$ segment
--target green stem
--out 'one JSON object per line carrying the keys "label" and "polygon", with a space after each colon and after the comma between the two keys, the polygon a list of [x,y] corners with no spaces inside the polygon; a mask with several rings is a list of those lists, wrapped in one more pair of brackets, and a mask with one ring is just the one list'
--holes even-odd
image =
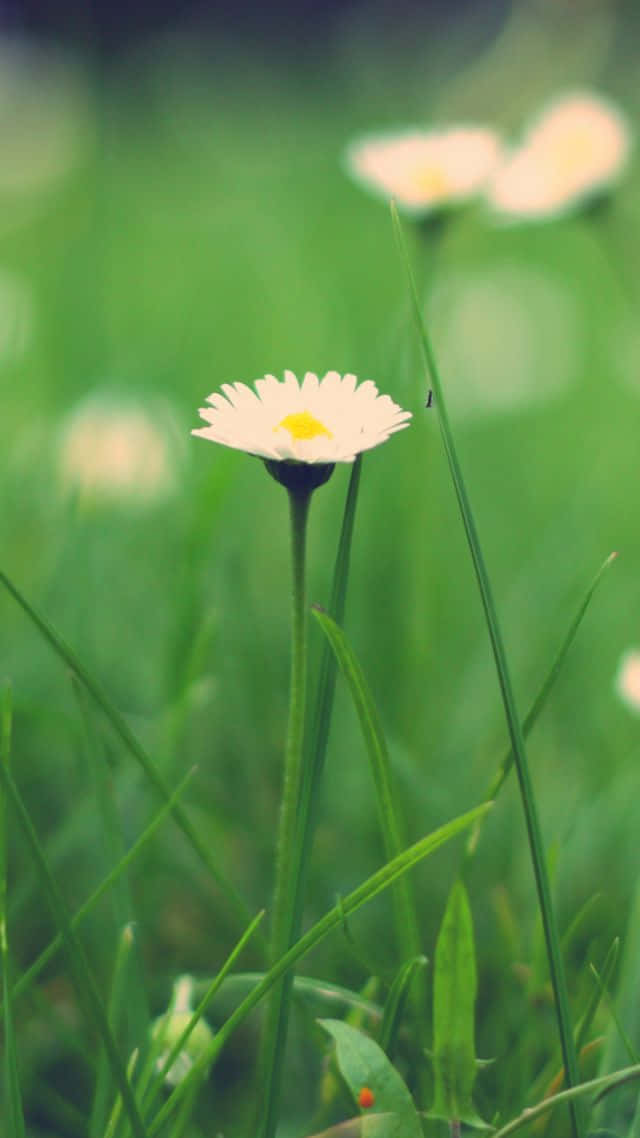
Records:
{"label": "green stem", "polygon": [[[298,816],[303,778],[303,759],[306,681],[306,608],[305,573],[306,530],[311,491],[305,488],[289,488],[292,561],[292,618],[290,695],[288,728],[285,755],[284,781],[278,834],[269,959],[272,966],[287,952],[295,938],[296,897],[303,845],[298,824]],[[259,1132],[261,1138],[273,1138],[277,1124],[290,1005],[293,975],[292,971],[275,986],[267,1008],[262,1047],[263,1096]]]}
{"label": "green stem", "polygon": [[[408,275],[411,299],[426,366],[434,392],[442,438],[464,526],[480,592],[500,686],[519,785],[545,939],[567,1085],[574,1088],[580,1080],[570,1016],[567,986],[560,946],[560,940],[551,898],[551,893],[535,799],[526,756],[523,734],[515,704],[509,671],[488,574],[447,414],[439,372],[423,319],[414,279],[397,212],[392,204],[392,217],[400,250]],[[584,1133],[580,1106],[570,1098],[569,1104],[573,1133],[578,1138]]]}

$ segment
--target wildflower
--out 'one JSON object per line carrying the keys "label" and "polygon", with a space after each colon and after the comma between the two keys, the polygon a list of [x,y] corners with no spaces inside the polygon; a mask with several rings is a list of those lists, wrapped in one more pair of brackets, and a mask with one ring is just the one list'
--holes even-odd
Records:
{"label": "wildflower", "polygon": [[640,713],[640,650],[635,649],[626,652],[621,658],[615,680],[615,688],[620,699],[635,713]]}
{"label": "wildflower", "polygon": [[630,129],[620,111],[607,101],[590,93],[575,93],[555,101],[532,124],[521,146],[516,148],[496,172],[487,192],[488,202],[496,212],[523,218],[542,218],[563,213],[615,183],[624,169],[631,147]]}
{"label": "wildflower", "polygon": [[353,462],[357,454],[381,444],[393,433],[407,426],[412,413],[404,411],[387,395],[380,395],[375,384],[368,379],[358,386],[354,375],[330,371],[320,381],[315,373],[307,372],[300,384],[293,372],[286,370],[282,382],[270,375],[255,381],[255,391],[243,383],[223,384],[220,392],[208,396],[209,407],[201,408],[199,414],[209,425],[193,430],[192,434],[263,458],[274,477],[288,485],[301,479],[307,485],[319,485],[329,477],[336,462]]}
{"label": "wildflower", "polygon": [[133,402],[120,402],[103,394],[94,394],[74,409],[62,429],[59,448],[59,471],[64,487],[86,499],[149,503],[161,499],[173,490],[176,483],[175,457],[176,449],[170,436],[175,432],[175,426],[163,405],[152,416]]}
{"label": "wildflower", "polygon": [[178,978],[175,983],[169,1011],[156,1019],[151,1029],[152,1038],[161,1049],[156,1059],[156,1069],[164,1075],[165,1081],[172,1086],[176,1086],[188,1075],[196,1061],[205,1053],[213,1039],[213,1033],[205,1021],[201,1018],[196,1021],[170,1066],[165,1072],[165,1067],[173,1050],[187,1029],[193,1016],[192,1003],[193,979],[187,975]]}
{"label": "wildflower", "polygon": [[488,128],[466,125],[437,130],[414,130],[365,138],[352,144],[347,151],[347,165],[352,176],[367,188],[388,199],[393,196],[399,208],[417,215],[425,214],[463,201],[477,194],[486,182],[500,157],[501,143],[498,134]]}

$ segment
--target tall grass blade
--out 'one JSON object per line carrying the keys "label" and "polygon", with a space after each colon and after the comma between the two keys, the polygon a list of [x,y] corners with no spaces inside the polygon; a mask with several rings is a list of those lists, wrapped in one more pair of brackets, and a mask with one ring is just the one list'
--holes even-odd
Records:
{"label": "tall grass blade", "polygon": [[[397,211],[392,202],[392,219],[400,252],[407,274],[415,321],[427,370],[434,393],[441,435],[466,535],[480,593],[497,672],[519,784],[529,842],[530,852],[543,924],[565,1070],[568,1086],[576,1086],[579,1077],[569,1007],[566,979],[560,948],[560,940],[553,907],[536,804],[529,772],[521,726],[515,703],[507,660],[483,553],[450,426],[440,376],[422,315],[414,278]],[[579,1138],[584,1134],[581,1113],[572,1099],[568,1099],[574,1135]]]}
{"label": "tall grass blade", "polygon": [[88,1017],[93,1021],[104,1046],[114,1080],[122,1096],[123,1106],[130,1120],[134,1138],[149,1138],[144,1127],[114,1038],[109,1025],[105,1009],[95,980],[90,970],[81,944],[72,927],[70,917],[57,885],[49,869],[43,849],[17,787],[4,765],[0,762],[0,778],[35,861],[43,889],[67,951],[78,995]]}
{"label": "tall grass blade", "polygon": [[[0,797],[0,965],[2,978],[4,1054],[3,1076],[7,1123],[14,1138],[25,1138],[25,1128],[14,1032],[12,1002],[9,989],[9,943],[7,905],[7,816],[4,792]],[[12,713],[11,688],[4,683],[0,689],[0,764],[8,773],[10,768]]]}
{"label": "tall grass blade", "polygon": [[[70,919],[71,927],[75,930],[82,920],[112,887],[115,880],[128,869],[135,859],[155,833],[163,821],[171,812],[175,804],[191,779],[196,768],[194,767],[188,772],[133,845]],[[49,944],[13,985],[12,994],[14,999],[23,994],[30,986],[51,958],[63,945],[62,933],[58,933]]]}
{"label": "tall grass blade", "polygon": [[[580,605],[571,622],[568,630],[549,671],[522,724],[522,735],[525,740],[533,728],[545,706],[566,659],[567,655],[589,606],[595,591],[606,571],[618,556],[617,552],[612,552],[600,567],[592,581]],[[495,800],[502,788],[513,766],[514,760],[514,748],[510,747],[504,756],[488,786],[485,795],[485,800]],[[467,856],[475,854],[480,834],[480,827],[474,827],[467,840]]]}
{"label": "tall grass blade", "polygon": [[628,1082],[640,1078],[640,1064],[621,1069],[609,1075],[601,1076],[558,1093],[531,1107],[526,1108],[518,1117],[503,1127],[493,1132],[491,1138],[507,1138],[524,1127],[528,1126],[549,1111],[559,1105],[569,1103],[589,1094],[608,1092]]}
{"label": "tall grass blade", "polygon": [[[45,618],[31,605],[4,573],[0,570],[0,582],[20,606],[44,638],[76,676],[99,707],[126,748],[139,764],[151,784],[166,802],[170,797],[170,790],[151,758],[128,726],[125,720],[96,679],[90,674],[70,647],[64,641]],[[199,836],[184,809],[178,802],[173,802],[172,813],[175,821],[212,876],[244,926],[251,916],[243,900],[217,867],[206,844]]]}
{"label": "tall grass blade", "polygon": [[[360,724],[365,745],[370,760],[385,851],[388,860],[394,857],[405,847],[404,830],[393,795],[391,766],[385,738],[375,704],[361,667],[344,632],[331,617],[318,606],[313,606],[312,611],[326,636],[347,683]],[[407,877],[402,877],[394,888],[396,938],[402,961],[421,955],[421,943],[414,896]]]}

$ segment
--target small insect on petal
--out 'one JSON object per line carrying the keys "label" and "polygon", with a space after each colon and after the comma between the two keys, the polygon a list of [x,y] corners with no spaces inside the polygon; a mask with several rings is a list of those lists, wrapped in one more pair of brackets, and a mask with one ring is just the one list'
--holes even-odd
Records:
{"label": "small insect on petal", "polygon": [[358,1097],[358,1104],[360,1107],[365,1109],[374,1106],[375,1098],[373,1091],[368,1087],[364,1085],[359,1092]]}

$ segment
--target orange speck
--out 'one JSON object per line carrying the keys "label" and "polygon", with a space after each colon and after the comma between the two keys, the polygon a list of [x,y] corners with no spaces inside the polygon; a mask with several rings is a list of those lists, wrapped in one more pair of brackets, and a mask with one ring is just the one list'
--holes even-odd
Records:
{"label": "orange speck", "polygon": [[375,1103],[375,1097],[372,1091],[369,1087],[365,1086],[361,1088],[361,1089],[358,1095],[358,1103],[361,1108],[370,1108]]}

